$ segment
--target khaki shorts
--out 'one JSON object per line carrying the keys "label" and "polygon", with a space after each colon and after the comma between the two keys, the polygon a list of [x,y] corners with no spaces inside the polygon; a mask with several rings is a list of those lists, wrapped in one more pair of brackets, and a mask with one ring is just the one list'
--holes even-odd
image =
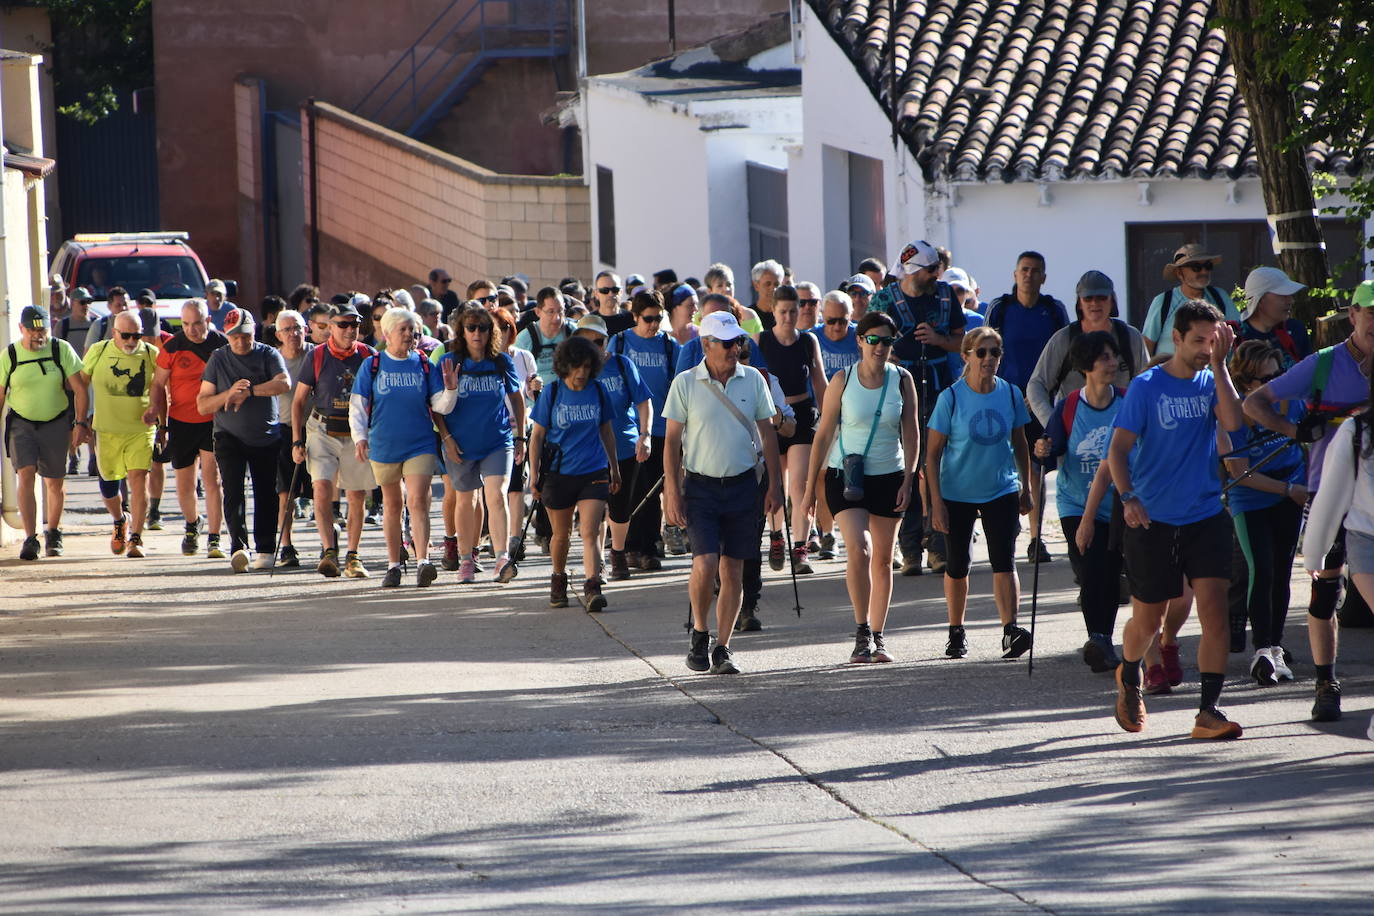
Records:
{"label": "khaki shorts", "polygon": [[96,443],[96,454],[99,473],[101,478],[108,481],[123,480],[131,470],[147,471],[151,466],[155,432],[154,427],[149,427],[143,432],[124,434],[99,431]]}
{"label": "khaki shorts", "polygon": [[424,454],[411,457],[403,462],[383,463],[374,461],[370,462],[373,475],[378,486],[384,486],[400,482],[402,478],[417,475],[433,477],[437,467],[436,455]]}
{"label": "khaki shorts", "polygon": [[313,481],[331,481],[344,491],[371,491],[376,485],[370,463],[358,460],[352,438],[332,437],[325,432],[322,422],[313,416],[306,423],[306,457],[307,469]]}

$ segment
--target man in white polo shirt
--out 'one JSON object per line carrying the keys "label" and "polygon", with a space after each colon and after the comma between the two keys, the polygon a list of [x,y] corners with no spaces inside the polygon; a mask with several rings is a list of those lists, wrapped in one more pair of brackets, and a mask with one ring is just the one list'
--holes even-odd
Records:
{"label": "man in white polo shirt", "polygon": [[[705,358],[692,370],[680,373],[673,381],[665,405],[665,507],[669,524],[688,528],[694,557],[690,585],[693,625],[687,665],[691,670],[721,674],[739,673],[727,645],[741,606],[743,561],[759,554],[758,520],[762,511],[770,513],[783,506],[777,439],[769,419],[776,412],[767,385],[759,371],[738,362],[738,344],[747,337],[730,311],[707,314],[699,326]],[[721,582],[716,607],[717,643],[711,652],[707,615],[717,574]],[[767,477],[759,478],[760,463],[766,464]]]}

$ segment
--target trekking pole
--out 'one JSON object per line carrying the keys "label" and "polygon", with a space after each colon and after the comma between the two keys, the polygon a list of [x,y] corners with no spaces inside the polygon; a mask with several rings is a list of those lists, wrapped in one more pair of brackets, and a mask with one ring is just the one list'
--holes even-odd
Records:
{"label": "trekking pole", "polygon": [[269,579],[273,578],[280,555],[282,541],[293,518],[292,506],[300,479],[301,470],[304,462],[295,464],[285,504],[280,514],[276,541],[273,554],[273,564],[269,574]]}
{"label": "trekking pole", "polygon": [[787,501],[784,499],[784,530],[786,535],[788,555],[787,560],[789,567],[794,594],[795,608],[796,614],[800,619],[802,607],[800,603],[796,572],[796,566],[793,551],[792,538],[790,533],[791,525],[790,513]]}
{"label": "trekking pole", "polygon": [[[1033,665],[1036,621],[1038,602],[1038,587],[1040,562],[1034,563],[1031,608],[1031,645],[1028,652],[1028,677],[1033,676]],[[1038,463],[1039,490],[1041,497],[1042,506],[1037,518],[1034,536],[1038,542],[1042,534],[1045,475],[1045,466]]]}
{"label": "trekking pole", "polygon": [[638,513],[657,493],[664,483],[662,474],[639,503],[631,512],[630,517],[632,520]]}
{"label": "trekking pole", "polygon": [[1258,461],[1250,465],[1242,475],[1232,480],[1223,487],[1222,494],[1226,494],[1234,487],[1250,477],[1264,465],[1289,448],[1290,443],[1285,441]]}
{"label": "trekking pole", "polygon": [[1223,461],[1254,449],[1270,445],[1282,440],[1290,439],[1283,434],[1275,431],[1267,431],[1266,433],[1246,445],[1218,455],[1218,460]]}
{"label": "trekking pole", "polygon": [[529,526],[540,505],[540,500],[534,499],[526,515],[516,551],[511,552],[511,558],[507,567],[510,571],[507,582],[515,578],[519,572],[519,567],[514,557],[520,554],[523,550]]}

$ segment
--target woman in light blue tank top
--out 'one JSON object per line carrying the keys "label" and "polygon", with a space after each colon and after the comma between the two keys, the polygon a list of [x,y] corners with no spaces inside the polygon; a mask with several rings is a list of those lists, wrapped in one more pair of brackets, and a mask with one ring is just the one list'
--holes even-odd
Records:
{"label": "woman in light blue tank top", "polygon": [[907,370],[888,362],[896,332],[895,323],[886,313],[867,313],[857,327],[861,359],[849,368],[835,373],[826,389],[814,441],[803,503],[809,513],[822,489],[830,510],[839,523],[847,554],[846,580],[857,626],[851,663],[892,662],[883,634],[892,591],[892,561],[897,528],[911,498],[914,464],[918,455],[917,398],[913,381]]}

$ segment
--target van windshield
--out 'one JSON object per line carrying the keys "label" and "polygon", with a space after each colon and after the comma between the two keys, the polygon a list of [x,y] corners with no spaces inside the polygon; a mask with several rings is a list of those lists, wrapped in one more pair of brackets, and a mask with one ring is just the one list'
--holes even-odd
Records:
{"label": "van windshield", "polygon": [[96,299],[107,299],[109,287],[120,286],[126,290],[131,301],[145,288],[153,290],[159,299],[197,297],[205,297],[204,282],[195,261],[187,256],[128,256],[130,257],[96,258],[84,260],[79,264],[75,286],[87,287]]}

